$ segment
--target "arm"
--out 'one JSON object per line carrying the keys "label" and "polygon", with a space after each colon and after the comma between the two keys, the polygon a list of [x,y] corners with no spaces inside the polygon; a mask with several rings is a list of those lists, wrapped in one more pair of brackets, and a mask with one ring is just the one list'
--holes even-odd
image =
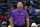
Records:
{"label": "arm", "polygon": [[27,24],[26,22],[27,26],[28,27],[29,27],[29,18],[27,18],[26,20]]}
{"label": "arm", "polygon": [[29,11],[29,14],[31,14],[31,11]]}
{"label": "arm", "polygon": [[26,21],[27,27],[29,27],[29,17],[27,11],[26,13]]}
{"label": "arm", "polygon": [[10,22],[10,26],[13,27],[13,22],[14,18],[11,17]]}
{"label": "arm", "polygon": [[30,8],[28,8],[29,12],[30,15],[31,13],[31,12]]}
{"label": "arm", "polygon": [[13,27],[14,16],[14,12],[12,12],[11,15],[10,22],[10,26]]}

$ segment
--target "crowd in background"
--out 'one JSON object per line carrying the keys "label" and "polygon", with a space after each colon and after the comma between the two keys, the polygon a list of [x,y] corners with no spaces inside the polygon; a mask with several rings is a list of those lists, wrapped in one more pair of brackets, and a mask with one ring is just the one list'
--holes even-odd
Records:
{"label": "crowd in background", "polygon": [[[40,27],[40,19],[39,19],[39,22],[38,19],[37,20],[38,12],[35,11],[35,9],[40,9],[40,0],[9,0],[9,1],[8,0],[0,0],[0,12],[2,7],[2,13],[0,14],[0,27],[6,27],[10,25],[10,17],[11,17],[11,11],[15,10],[17,7],[16,7],[17,3],[16,2],[19,2],[19,1],[22,2],[24,4],[24,10],[28,12],[29,18],[30,19],[30,25],[31,27],[34,26],[35,27],[36,26],[36,24],[39,24],[37,27]],[[1,6],[1,3],[3,3],[3,6],[6,6],[4,8]],[[9,3],[9,1],[13,2],[13,3]],[[32,26],[31,25],[32,24]],[[15,5],[16,4],[16,5]],[[40,16],[40,15],[39,15]],[[32,23],[33,23],[33,24]],[[34,24],[34,25],[33,25]]]}

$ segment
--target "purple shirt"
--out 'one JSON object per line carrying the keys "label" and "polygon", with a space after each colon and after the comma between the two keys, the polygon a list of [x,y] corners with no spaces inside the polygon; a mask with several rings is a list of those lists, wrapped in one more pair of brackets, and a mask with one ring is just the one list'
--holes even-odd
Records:
{"label": "purple shirt", "polygon": [[29,18],[28,14],[23,8],[19,13],[18,9],[16,9],[12,11],[11,17],[14,17],[14,24],[20,26],[25,24],[25,17],[26,19]]}

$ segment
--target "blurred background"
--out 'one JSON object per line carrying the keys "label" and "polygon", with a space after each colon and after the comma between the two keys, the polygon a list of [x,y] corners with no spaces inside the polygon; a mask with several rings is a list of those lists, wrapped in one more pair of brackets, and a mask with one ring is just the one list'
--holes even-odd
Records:
{"label": "blurred background", "polygon": [[24,10],[26,10],[28,12],[30,21],[30,27],[31,27],[32,22],[33,23],[40,24],[40,0],[0,0],[0,27],[4,27],[4,23],[5,25],[5,27],[8,27],[6,26],[10,25],[10,21],[11,11],[15,10],[17,8],[17,4],[18,2],[22,2],[24,5]]}

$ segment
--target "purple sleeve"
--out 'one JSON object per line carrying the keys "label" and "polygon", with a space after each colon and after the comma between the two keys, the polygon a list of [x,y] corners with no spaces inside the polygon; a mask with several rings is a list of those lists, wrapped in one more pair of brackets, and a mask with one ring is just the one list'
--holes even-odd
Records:
{"label": "purple sleeve", "polygon": [[26,13],[26,19],[30,17],[29,16],[27,12]]}
{"label": "purple sleeve", "polygon": [[14,17],[14,12],[11,12],[11,17],[15,18]]}

